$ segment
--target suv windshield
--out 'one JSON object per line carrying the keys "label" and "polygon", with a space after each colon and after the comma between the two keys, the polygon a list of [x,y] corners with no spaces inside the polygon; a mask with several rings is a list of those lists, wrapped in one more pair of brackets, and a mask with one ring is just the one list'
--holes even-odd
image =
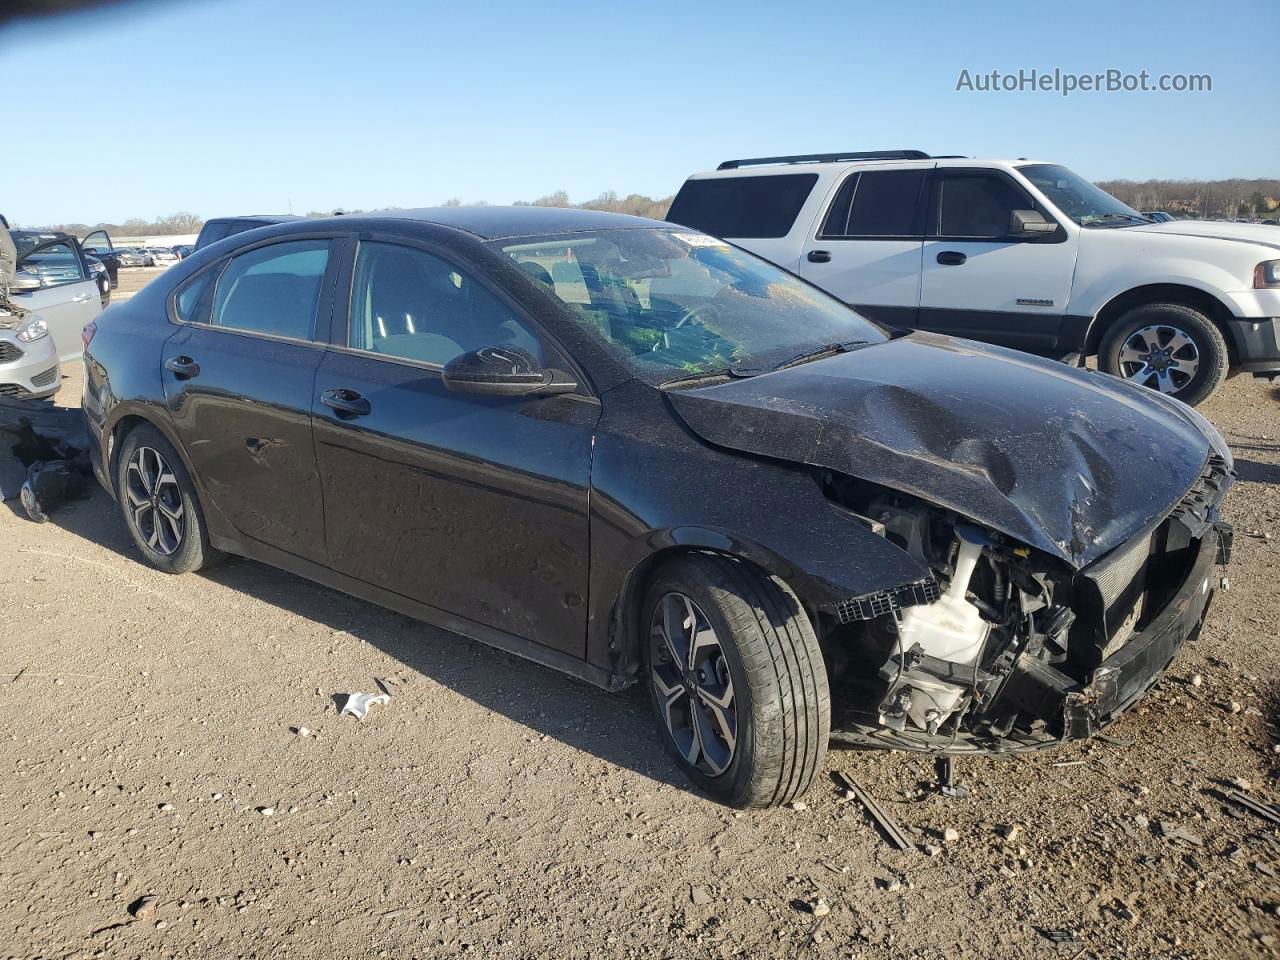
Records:
{"label": "suv windshield", "polygon": [[643,379],[655,383],[701,374],[762,372],[824,346],[886,340],[885,334],[850,308],[771,264],[704,234],[682,230],[643,229],[576,233],[527,241],[500,241],[493,244],[570,309],[579,322]]}
{"label": "suv windshield", "polygon": [[1016,168],[1061,211],[1081,226],[1096,225],[1121,226],[1151,222],[1149,219],[1062,165],[1030,164]]}

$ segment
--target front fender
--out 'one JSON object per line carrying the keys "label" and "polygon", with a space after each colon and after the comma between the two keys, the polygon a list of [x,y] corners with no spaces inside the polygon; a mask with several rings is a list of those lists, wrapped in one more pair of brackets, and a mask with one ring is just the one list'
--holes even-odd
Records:
{"label": "front fender", "polygon": [[892,542],[873,532],[866,522],[826,498],[808,468],[730,452],[698,441],[667,414],[666,401],[661,401],[662,427],[638,433],[634,428],[613,430],[611,408],[629,409],[625,416],[641,415],[646,405],[633,400],[607,405],[593,455],[591,509],[591,580],[586,658],[595,665],[617,671],[635,638],[626,603],[633,602],[655,564],[675,551],[707,550],[743,559],[784,580],[807,609],[926,578],[929,571]]}

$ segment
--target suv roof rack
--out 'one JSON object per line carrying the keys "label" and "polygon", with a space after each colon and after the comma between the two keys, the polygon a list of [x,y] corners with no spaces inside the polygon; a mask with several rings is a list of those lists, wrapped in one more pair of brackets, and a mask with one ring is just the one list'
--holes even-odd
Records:
{"label": "suv roof rack", "polygon": [[916,160],[931,159],[930,155],[921,150],[896,150],[846,152],[753,158],[724,161],[718,165],[717,170],[735,169],[746,166],[777,164],[819,163],[858,160]]}

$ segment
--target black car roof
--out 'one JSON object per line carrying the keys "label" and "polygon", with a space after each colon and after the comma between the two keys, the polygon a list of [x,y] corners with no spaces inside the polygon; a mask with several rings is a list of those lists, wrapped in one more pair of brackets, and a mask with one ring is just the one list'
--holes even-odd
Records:
{"label": "black car roof", "polygon": [[225,216],[210,218],[205,223],[213,222],[248,221],[260,221],[265,225],[303,220],[308,218],[300,215],[283,215],[251,215]]}
{"label": "black car roof", "polygon": [[509,207],[477,206],[473,207],[448,207],[382,211],[352,215],[351,219],[399,219],[438,224],[466,231],[485,239],[494,239],[606,229],[672,228],[668,223],[630,215],[583,209],[527,206]]}

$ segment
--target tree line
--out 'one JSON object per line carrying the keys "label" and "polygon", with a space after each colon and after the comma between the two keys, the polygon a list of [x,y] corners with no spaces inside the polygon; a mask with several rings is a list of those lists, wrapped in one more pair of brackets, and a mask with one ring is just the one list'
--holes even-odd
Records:
{"label": "tree line", "polygon": [[1123,180],[1101,181],[1096,185],[1139,211],[1164,211],[1180,218],[1210,219],[1261,218],[1273,217],[1280,206],[1280,179],[1242,179],[1236,178],[1219,180],[1149,180],[1143,181]]}
{"label": "tree line", "polygon": [[[1261,218],[1275,216],[1280,207],[1280,179],[1234,179],[1217,180],[1114,180],[1098,182],[1098,186],[1138,210],[1162,210],[1179,217],[1207,219]],[[578,203],[571,202],[567,191],[560,190],[531,201],[516,201],[514,205],[573,208],[607,211],[657,219],[664,219],[673,197],[655,198],[639,194],[620,195],[613,191],[606,191],[593,199]],[[121,223],[100,223],[92,225],[76,223],[46,225],[36,229],[62,231],[82,236],[98,228],[123,236],[197,234],[205,219],[191,212],[181,211],[153,220],[132,218]],[[448,207],[488,205],[485,201],[466,201],[453,197],[440,205]],[[335,210],[309,211],[307,216],[318,217],[331,216]],[[359,209],[343,209],[348,214],[370,212]]]}

